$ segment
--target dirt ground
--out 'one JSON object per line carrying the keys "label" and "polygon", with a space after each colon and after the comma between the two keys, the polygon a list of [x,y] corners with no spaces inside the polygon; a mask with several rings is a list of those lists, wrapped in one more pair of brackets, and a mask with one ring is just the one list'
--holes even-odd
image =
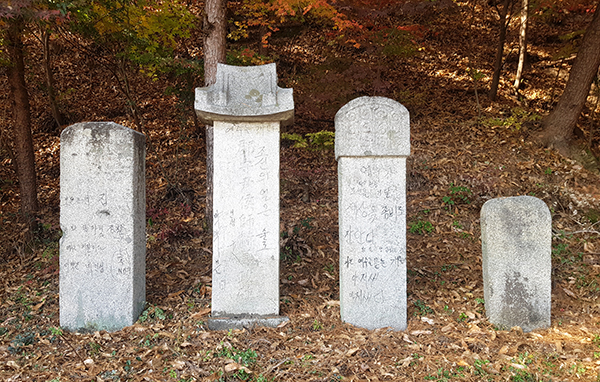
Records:
{"label": "dirt ground", "polygon": [[[427,31],[413,41],[419,49],[406,57],[382,56],[365,45],[330,44],[319,28],[304,27],[300,31],[273,36],[270,54],[277,61],[280,86],[294,88],[297,120],[284,132],[305,137],[308,132],[332,131],[335,112],[348,101],[361,95],[381,95],[401,101],[411,112],[411,155],[408,160],[407,207],[408,329],[400,332],[383,329],[368,331],[341,322],[339,310],[337,167],[333,152],[328,145],[309,144],[307,148],[294,147],[293,139],[281,139],[281,224],[280,307],[289,322],[277,328],[256,328],[249,330],[207,331],[211,293],[211,236],[205,228],[205,150],[190,117],[178,108],[177,97],[164,93],[168,80],[153,82],[132,73],[147,137],[147,308],[136,324],[117,332],[71,333],[60,330],[58,310],[59,168],[59,128],[52,124],[43,89],[41,65],[30,64],[28,75],[34,115],[34,134],[41,206],[36,244],[22,246],[25,226],[19,218],[18,183],[6,150],[0,151],[0,254],[0,379],[6,381],[456,381],[593,381],[600,379],[600,238],[600,185],[596,162],[591,153],[598,152],[598,115],[594,121],[593,96],[579,124],[578,139],[592,144],[573,160],[535,143],[541,120],[563,89],[570,62],[552,59],[562,45],[558,36],[585,27],[591,15],[576,13],[561,16],[560,24],[540,19],[531,27],[530,60],[521,99],[513,95],[510,84],[515,67],[516,28],[511,31],[499,102],[492,103],[481,93],[490,80],[495,38],[491,11],[471,13],[470,2],[439,2],[414,15],[409,7],[376,20],[382,24],[425,25]],[[524,333],[518,328],[499,330],[486,320],[483,293],[479,215],[482,204],[493,197],[532,195],[544,200],[553,214],[551,328]],[[111,83],[110,75],[70,47],[64,46],[54,64],[68,121],[109,120],[134,128],[123,98]],[[6,90],[1,95],[1,125],[10,126],[10,105]],[[468,69],[478,67],[486,76],[477,84],[482,116],[478,112],[475,86]],[[41,62],[40,50],[35,39],[28,40],[29,63]],[[348,12],[371,17],[367,9],[348,1]],[[8,88],[3,76],[0,86]]]}

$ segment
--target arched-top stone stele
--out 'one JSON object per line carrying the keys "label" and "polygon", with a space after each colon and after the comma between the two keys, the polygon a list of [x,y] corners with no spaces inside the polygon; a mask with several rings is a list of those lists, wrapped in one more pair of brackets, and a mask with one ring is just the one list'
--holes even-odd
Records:
{"label": "arched-top stone stele", "polygon": [[410,155],[410,120],[408,110],[401,104],[391,99],[383,97],[360,97],[351,101],[340,109],[335,116],[336,135],[335,142],[335,153],[336,159],[342,156],[356,157],[375,156],[400,156],[405,157]]}
{"label": "arched-top stone stele", "polygon": [[293,96],[293,89],[277,87],[276,63],[264,65],[244,67],[218,64],[217,69],[217,76],[215,84],[208,87],[196,88],[195,99],[195,108],[198,118],[206,124],[212,125],[214,121],[231,122],[279,122],[283,125],[291,124],[293,120],[294,107]]}

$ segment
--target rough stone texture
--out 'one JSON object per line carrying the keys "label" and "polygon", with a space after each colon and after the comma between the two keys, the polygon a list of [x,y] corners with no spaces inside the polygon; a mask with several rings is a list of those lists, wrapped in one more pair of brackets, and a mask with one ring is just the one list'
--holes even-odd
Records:
{"label": "rough stone texture", "polygon": [[410,153],[410,128],[408,110],[396,101],[380,97],[362,97],[352,101],[339,110],[335,118],[336,137],[335,150],[338,164],[339,200],[340,273],[340,299],[342,320],[351,324],[369,329],[388,327],[398,330],[406,329],[407,300],[406,285],[406,158]]}
{"label": "rough stone texture", "polygon": [[216,83],[210,87],[196,88],[195,99],[195,110],[200,120],[210,125],[215,121],[223,121],[234,122],[238,121],[251,122],[279,121],[283,124],[291,124],[293,120],[294,105],[293,98],[293,90],[277,87],[276,64],[272,63],[266,65],[242,67],[218,64]]}
{"label": "rough stone texture", "polygon": [[279,309],[279,122],[257,123],[242,123],[214,122],[214,147],[213,252],[212,317],[246,314],[259,315],[278,315]]}
{"label": "rough stone texture", "polygon": [[[353,157],[382,156],[400,156],[405,157],[410,155],[410,127],[408,110],[404,106],[393,100],[383,97],[360,97],[351,101],[340,109],[335,117],[336,134],[335,149],[336,160],[339,156]],[[339,130],[337,126],[345,126]]]}
{"label": "rough stone texture", "polygon": [[209,321],[209,327],[217,330],[253,326],[275,326],[287,318],[279,316],[279,161],[280,123],[291,122],[294,107],[291,89],[278,88],[274,64],[255,67],[236,67],[219,64],[217,71],[217,83],[210,87],[196,89],[196,113],[205,123],[213,124],[213,256],[212,291],[212,317]]}
{"label": "rough stone texture", "polygon": [[60,325],[69,331],[118,330],[134,323],[144,308],[145,295],[145,135],[111,122],[77,123],[61,133],[60,221],[63,235],[60,241]]}
{"label": "rough stone texture", "polygon": [[540,328],[550,327],[551,303],[551,232],[552,224],[550,211],[542,200],[529,196],[514,197],[493,199],[486,202],[481,209],[482,260],[485,307],[487,316],[490,322],[505,330],[518,325],[526,332]]}

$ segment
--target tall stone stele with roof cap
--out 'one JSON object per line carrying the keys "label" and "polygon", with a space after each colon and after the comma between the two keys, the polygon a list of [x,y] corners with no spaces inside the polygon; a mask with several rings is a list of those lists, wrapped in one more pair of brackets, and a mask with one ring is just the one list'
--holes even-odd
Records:
{"label": "tall stone stele with roof cap", "polygon": [[340,267],[340,300],[342,320],[353,325],[369,329],[388,327],[402,331],[407,327],[406,257],[406,159],[410,152],[410,131],[409,114],[406,108],[394,100],[381,97],[362,97],[353,100],[341,108],[335,116],[335,155],[338,162]]}
{"label": "tall stone stele with roof cap", "polygon": [[280,124],[290,124],[293,120],[293,90],[277,87],[276,64],[248,67],[238,67],[219,64],[217,70],[217,79],[215,85],[196,89],[195,109],[198,116],[204,123],[213,125],[213,228],[212,313],[207,325],[211,330],[218,330],[254,326],[275,326],[288,319],[279,315],[279,164]]}

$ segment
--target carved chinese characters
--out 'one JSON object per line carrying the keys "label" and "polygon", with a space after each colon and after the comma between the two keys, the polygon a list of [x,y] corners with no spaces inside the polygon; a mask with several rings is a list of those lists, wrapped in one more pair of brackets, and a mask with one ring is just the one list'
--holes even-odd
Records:
{"label": "carved chinese characters", "polygon": [[145,138],[142,134],[114,123],[97,122],[75,124],[65,129],[61,135],[61,227],[63,234],[60,243],[60,324],[68,330],[118,330],[135,322],[142,310],[145,298]]}
{"label": "carved chinese characters", "polygon": [[232,123],[216,122],[214,126],[214,171],[213,265],[212,316],[251,314],[260,315],[277,315],[279,311],[279,173],[279,122],[264,123],[260,126],[250,123]]}
{"label": "carved chinese characters", "polygon": [[217,81],[212,87],[196,89],[195,109],[198,116],[203,122],[213,125],[213,258],[212,281],[212,316],[208,321],[209,328],[215,330],[247,327],[256,325],[275,326],[288,318],[279,316],[279,133],[280,123],[290,123],[293,116],[292,90],[277,87],[275,64],[252,67],[236,67],[218,64]]}
{"label": "carved chinese characters", "polygon": [[397,102],[381,97],[362,97],[352,101],[337,112],[336,119],[336,157],[338,161],[340,248],[340,299],[342,320],[351,324],[369,329],[389,327],[399,330],[406,329],[406,199],[405,195],[406,159],[410,152],[409,139],[409,112]]}

